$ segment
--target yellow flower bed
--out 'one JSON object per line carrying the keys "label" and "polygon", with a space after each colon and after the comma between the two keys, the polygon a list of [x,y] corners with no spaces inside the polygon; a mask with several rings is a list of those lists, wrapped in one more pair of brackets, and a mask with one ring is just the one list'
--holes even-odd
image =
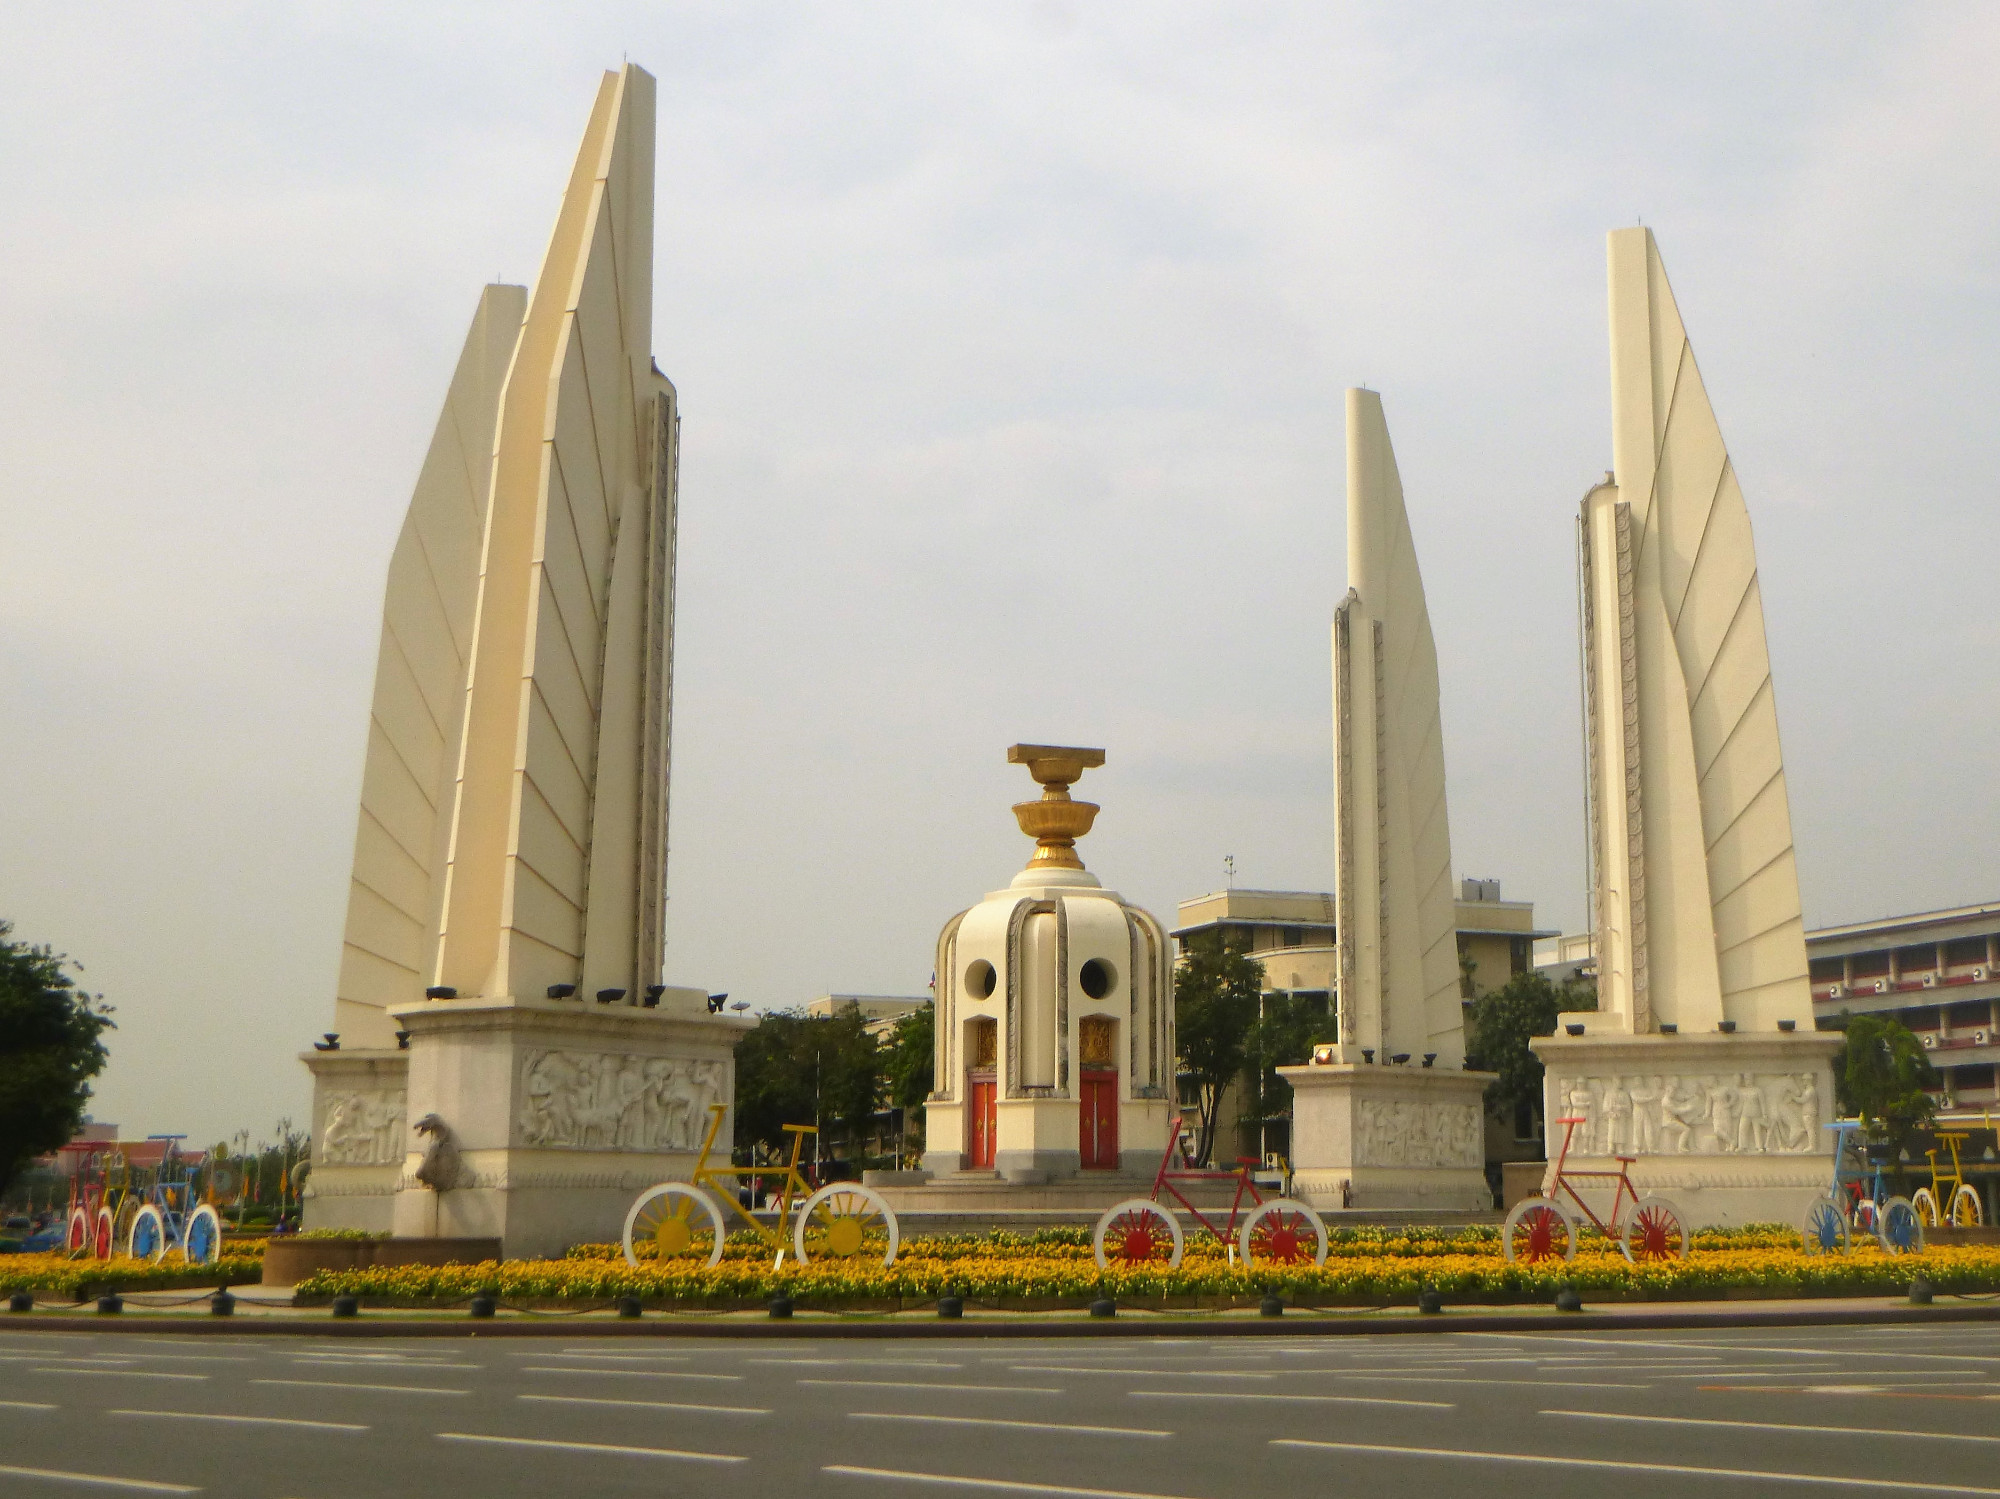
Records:
{"label": "yellow flower bed", "polygon": [[924,1304],[953,1293],[977,1304],[1023,1307],[1080,1306],[1101,1295],[1138,1304],[1251,1302],[1270,1292],[1302,1305],[1408,1304],[1425,1288],[1458,1302],[1545,1301],[1565,1285],[1600,1298],[1649,1300],[1902,1294],[1919,1275],[1941,1293],[2000,1291],[2000,1246],[1955,1246],[1894,1258],[1867,1244],[1846,1255],[1807,1255],[1789,1229],[1700,1234],[1688,1260],[1629,1265],[1612,1244],[1592,1236],[1570,1263],[1507,1264],[1495,1233],[1376,1233],[1335,1244],[1325,1265],[1243,1269],[1210,1241],[1191,1237],[1181,1266],[1098,1269],[1082,1236],[1057,1231],[1026,1240],[1004,1235],[907,1241],[893,1267],[874,1258],[774,1266],[769,1247],[733,1244],[719,1265],[656,1260],[629,1267],[613,1246],[580,1246],[564,1259],[317,1272],[297,1288],[309,1300],[347,1292],[379,1305],[451,1304],[483,1291],[517,1303],[607,1302],[627,1295],[655,1305],[720,1309],[755,1306],[782,1292],[805,1307],[869,1309]]}
{"label": "yellow flower bed", "polygon": [[258,1282],[262,1273],[261,1255],[235,1254],[236,1245],[225,1239],[221,1258],[209,1264],[189,1265],[172,1253],[155,1262],[119,1255],[107,1260],[72,1258],[62,1253],[17,1254],[0,1257],[0,1296],[24,1290],[83,1298],[113,1291],[149,1291]]}

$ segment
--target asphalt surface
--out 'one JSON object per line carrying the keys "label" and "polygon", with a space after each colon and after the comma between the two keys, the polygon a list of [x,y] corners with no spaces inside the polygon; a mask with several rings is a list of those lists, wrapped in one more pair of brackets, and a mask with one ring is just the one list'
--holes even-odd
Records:
{"label": "asphalt surface", "polygon": [[1384,1496],[1958,1493],[2000,1496],[2000,1325],[1954,1325],[1246,1338],[996,1339],[857,1343],[644,1339],[341,1339],[16,1332],[0,1327],[0,1495],[195,1493],[313,1499],[360,1496],[663,1495],[677,1496],[1094,1495],[1220,1499],[1269,1494]]}

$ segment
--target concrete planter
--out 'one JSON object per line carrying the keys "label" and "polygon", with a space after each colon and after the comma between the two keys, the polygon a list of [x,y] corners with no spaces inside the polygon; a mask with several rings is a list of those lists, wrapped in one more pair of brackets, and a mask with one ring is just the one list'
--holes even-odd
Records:
{"label": "concrete planter", "polygon": [[416,1238],[370,1240],[366,1239],[300,1238],[273,1238],[264,1253],[262,1284],[289,1287],[315,1272],[409,1265],[471,1264],[500,1259],[500,1241],[496,1238]]}

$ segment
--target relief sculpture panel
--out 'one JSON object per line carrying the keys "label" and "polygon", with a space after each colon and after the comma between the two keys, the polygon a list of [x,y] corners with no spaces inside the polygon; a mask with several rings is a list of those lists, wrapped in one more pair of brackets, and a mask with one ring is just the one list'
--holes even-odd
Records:
{"label": "relief sculpture panel", "polygon": [[1690,1074],[1639,1074],[1558,1079],[1560,1115],[1578,1117],[1573,1148],[1583,1155],[1647,1155],[1808,1154],[1819,1148],[1822,1103],[1814,1073],[1745,1073]]}
{"label": "relief sculpture panel", "polygon": [[1353,1159],[1357,1165],[1429,1168],[1479,1168],[1483,1162],[1483,1129],[1477,1104],[1445,1104],[1365,1099],[1357,1105]]}
{"label": "relief sculpture panel", "polygon": [[634,1056],[622,1053],[537,1049],[526,1054],[519,1128],[523,1143],[528,1146],[585,1149],[698,1150],[708,1126],[711,1105],[726,1102],[724,1061]]}
{"label": "relief sculpture panel", "polygon": [[321,1165],[371,1165],[400,1163],[404,1153],[405,1101],[400,1090],[372,1089],[335,1092],[328,1096],[317,1160]]}

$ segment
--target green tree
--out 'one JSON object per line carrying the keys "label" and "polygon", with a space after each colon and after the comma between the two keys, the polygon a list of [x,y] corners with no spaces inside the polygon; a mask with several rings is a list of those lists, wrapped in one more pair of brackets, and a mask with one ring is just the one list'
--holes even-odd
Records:
{"label": "green tree", "polygon": [[738,1147],[761,1147],[768,1157],[790,1154],[785,1124],[817,1125],[822,1132],[821,1155],[834,1155],[834,1139],[843,1139],[851,1148],[865,1141],[876,1106],[883,1054],[866,1031],[858,1008],[849,1006],[830,1017],[812,1017],[795,1010],[769,1013],[736,1047],[736,1130]]}
{"label": "green tree", "polygon": [[27,1162],[68,1142],[81,1123],[91,1091],[88,1082],[102,1070],[109,1056],[100,1035],[113,1025],[110,1008],[78,988],[62,968],[67,959],[48,949],[10,940],[12,924],[0,920],[0,1196]]}
{"label": "green tree", "polygon": [[1238,941],[1226,940],[1193,946],[1182,955],[1174,973],[1174,1009],[1177,1042],[1182,1073],[1195,1085],[1199,1125],[1196,1143],[1197,1160],[1205,1164],[1211,1159],[1223,1091],[1245,1070],[1252,1035],[1258,1021],[1263,978],[1262,965],[1248,957]]}
{"label": "green tree", "polygon": [[923,1106],[934,1089],[935,1057],[935,1003],[926,1002],[918,1009],[898,1019],[883,1050],[883,1063],[889,1103],[902,1111],[905,1140],[913,1138],[921,1144],[923,1137]]}
{"label": "green tree", "polygon": [[1337,1040],[1337,1023],[1325,996],[1274,992],[1262,996],[1261,1013],[1251,1032],[1247,1048],[1251,1062],[1249,1095],[1253,1120],[1258,1122],[1288,1116],[1292,1105],[1292,1086],[1276,1072],[1277,1067],[1303,1064],[1309,1060],[1314,1043]]}
{"label": "green tree", "polygon": [[1531,1105],[1542,1098],[1544,1067],[1528,1046],[1531,1039],[1554,1034],[1559,1013],[1596,1010],[1595,983],[1575,978],[1558,985],[1537,972],[1516,974],[1508,983],[1477,998],[1470,1006],[1467,1034],[1467,1068],[1498,1073],[1498,1078],[1486,1088],[1486,1104],[1496,1119],[1512,1119],[1524,1103]]}
{"label": "green tree", "polygon": [[1859,1116],[1869,1137],[1902,1146],[1912,1132],[1935,1121],[1935,1102],[1925,1089],[1937,1086],[1939,1080],[1917,1037],[1900,1022],[1889,1016],[1862,1014],[1845,1017],[1846,1045],[1835,1061],[1836,1093],[1843,1110]]}

